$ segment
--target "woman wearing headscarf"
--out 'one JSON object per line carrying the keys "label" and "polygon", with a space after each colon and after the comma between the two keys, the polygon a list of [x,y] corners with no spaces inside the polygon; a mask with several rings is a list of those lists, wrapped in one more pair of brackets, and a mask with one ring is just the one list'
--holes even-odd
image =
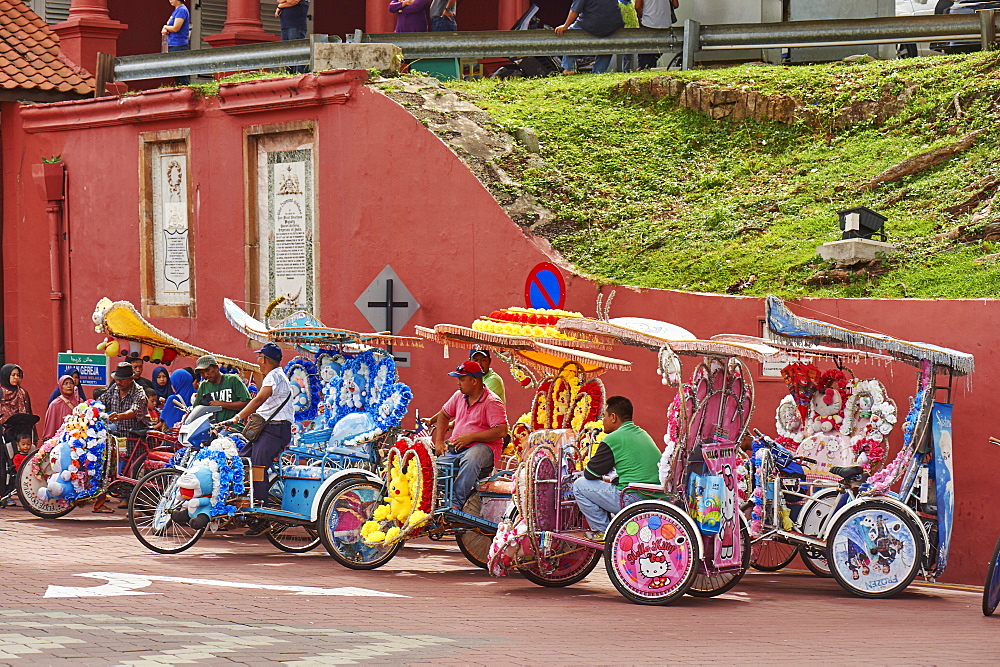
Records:
{"label": "woman wearing headscarf", "polygon": [[48,406],[46,413],[41,436],[43,441],[52,438],[63,423],[65,419],[81,401],[77,391],[77,386],[73,379],[70,375],[63,375],[60,379],[59,387],[60,393]]}
{"label": "woman wearing headscarf", "polygon": [[190,407],[194,390],[192,373],[183,368],[173,371],[170,375],[170,382],[175,392],[168,397],[165,405],[161,412],[161,418],[168,429],[177,425],[185,417],[184,407]]}
{"label": "woman wearing headscarf", "polygon": [[23,378],[23,370],[15,364],[6,364],[0,368],[0,424],[2,424],[15,414],[32,414],[30,398],[27,391],[20,385]]}
{"label": "woman wearing headscarf", "polygon": [[162,408],[166,401],[175,391],[171,384],[169,373],[165,367],[161,366],[157,366],[152,373],[152,380],[153,388],[157,395],[159,404]]}
{"label": "woman wearing headscarf", "polygon": [[[69,375],[75,384],[77,394],[80,400],[83,401],[87,400],[81,381],[80,375],[78,370],[74,369],[69,374]],[[48,400],[49,405],[50,403],[61,395],[61,387],[62,383],[60,377],[60,380],[52,391]]]}

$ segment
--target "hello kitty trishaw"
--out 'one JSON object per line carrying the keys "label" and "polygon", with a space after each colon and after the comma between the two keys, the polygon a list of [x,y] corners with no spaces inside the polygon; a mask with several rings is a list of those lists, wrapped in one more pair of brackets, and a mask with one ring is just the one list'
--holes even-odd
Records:
{"label": "hello kitty trishaw", "polygon": [[[390,450],[385,462],[385,479],[377,484],[369,479],[350,482],[338,488],[319,523],[321,537],[335,559],[352,569],[372,569],[387,563],[408,540],[423,536],[433,539],[454,535],[462,553],[474,565],[485,568],[487,554],[499,520],[510,504],[512,484],[510,478],[519,456],[518,432],[515,428],[513,443],[502,457],[499,466],[483,477],[461,510],[453,509],[449,500],[458,465],[443,465],[438,462],[430,435],[425,432],[405,432]],[[556,343],[572,345],[572,341],[558,338],[552,326],[564,312],[536,311],[515,308],[491,313],[491,317],[478,319],[471,327],[441,323],[433,328],[415,327],[418,335],[446,346],[461,349],[479,347],[491,350],[511,365],[514,377],[534,378],[532,368],[542,368],[565,352]],[[484,327],[502,329],[488,331]]]}
{"label": "hello kitty trishaw", "polygon": [[[268,498],[253,498],[249,461],[233,456],[230,442],[239,450],[243,444],[241,436],[231,433],[206,434],[208,414],[198,407],[199,423],[193,427],[190,414],[180,435],[190,441],[196,432],[202,444],[179,451],[169,468],[154,472],[143,479],[130,504],[130,520],[137,538],[150,549],[163,553],[176,553],[192,546],[207,529],[218,529],[231,519],[265,521],[270,525],[264,535],[278,548],[286,552],[303,553],[321,544],[316,522],[341,485],[359,479],[380,480],[378,473],[383,448],[392,442],[412,397],[409,387],[398,381],[393,357],[371,344],[420,345],[417,339],[360,333],[325,326],[306,313],[295,313],[271,326],[258,321],[227,299],[224,310],[232,325],[258,343],[271,342],[299,348],[302,353],[284,366],[292,387],[292,405],[296,408],[292,444],[284,450],[269,474]],[[213,468],[213,475],[194,473],[206,465]],[[189,509],[187,518],[180,508]]]}
{"label": "hello kitty trishaw", "polygon": [[704,341],[676,325],[640,318],[619,318],[611,320],[563,319],[556,326],[563,333],[608,343],[634,345],[658,351],[658,371],[666,383],[679,386],[681,369],[676,353],[704,357],[668,411],[669,428],[660,468],[662,484],[632,485],[624,491],[639,491],[652,498],[626,507],[611,520],[602,543],[588,540],[571,491],[575,455],[572,439],[564,432],[545,430],[533,432],[515,480],[519,516],[504,524],[491,551],[491,569],[499,575],[513,568],[542,575],[528,578],[544,585],[560,585],[583,577],[558,579],[566,561],[596,561],[603,549],[606,569],[616,588],[630,601],[643,604],[668,604],[686,593],[708,598],[733,588],[748,568],[750,543],[745,522],[739,510],[741,477],[746,475],[738,447],[753,409],[753,379],[740,358],[760,360],[779,351],[761,343]]}
{"label": "hello kitty trishaw", "polygon": [[[796,530],[787,519],[789,510],[780,483],[782,475],[774,461],[775,443],[758,435],[755,459],[756,487],[751,529],[762,538],[798,545],[809,561],[820,559],[844,590],[863,598],[886,598],[903,591],[920,572],[930,581],[941,575],[947,565],[954,509],[950,402],[953,377],[971,374],[975,366],[972,355],[928,344],[905,341],[879,334],[861,332],[792,314],[778,297],[767,298],[767,325],[772,338],[802,346],[832,342],[879,353],[919,368],[917,390],[903,423],[903,447],[894,459],[872,475],[866,469],[886,456],[885,437],[875,438],[872,429],[865,429],[868,436],[852,443],[832,428],[816,430],[798,445],[795,455],[807,458],[807,483],[835,478],[839,486],[814,493],[810,497],[819,520],[810,530]],[[831,373],[810,380],[802,378],[792,396],[811,386],[814,395],[796,397],[811,404],[813,421],[853,419],[850,411],[824,409],[839,403],[841,378]],[[896,412],[879,384],[855,384],[856,398],[869,393],[868,424],[891,421]],[[934,402],[938,391],[945,392],[947,403]],[[947,377],[946,385],[937,385],[938,374]],[[892,429],[881,428],[882,437]]]}

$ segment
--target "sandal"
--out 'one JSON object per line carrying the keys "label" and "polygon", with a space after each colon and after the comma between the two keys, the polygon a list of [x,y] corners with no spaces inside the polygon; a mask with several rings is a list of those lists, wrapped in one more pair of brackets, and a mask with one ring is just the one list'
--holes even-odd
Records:
{"label": "sandal", "polygon": [[114,513],[114,508],[108,507],[103,503],[102,504],[93,506],[92,513],[100,513],[105,514]]}

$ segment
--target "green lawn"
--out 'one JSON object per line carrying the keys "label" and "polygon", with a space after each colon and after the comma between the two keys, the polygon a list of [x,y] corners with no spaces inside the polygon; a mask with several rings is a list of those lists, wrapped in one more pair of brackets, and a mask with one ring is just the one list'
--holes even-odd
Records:
{"label": "green lawn", "polygon": [[[933,235],[969,222],[972,212],[951,219],[942,210],[971,196],[963,187],[1000,172],[997,131],[989,131],[971,149],[937,167],[861,194],[856,186],[903,159],[952,142],[972,129],[996,127],[1000,112],[1000,55],[976,55],[802,67],[753,66],[671,73],[674,77],[790,95],[814,107],[820,119],[833,118],[845,104],[915,89],[907,107],[879,128],[867,121],[842,132],[769,122],[713,120],[670,102],[626,98],[613,85],[633,75],[615,74],[453,83],[469,94],[507,130],[526,125],[539,133],[544,167],[528,168],[522,152],[507,157],[505,168],[557,215],[557,224],[542,232],[582,272],[600,280],[642,286],[750,294],[949,298],[1000,296],[1000,262],[974,260],[1000,250],[1000,242],[935,242]],[[849,285],[806,285],[804,280],[826,266],[816,254],[816,246],[839,238],[836,210],[862,205],[888,216],[888,239],[902,247],[879,274],[858,276]],[[987,222],[1000,222],[1000,201]],[[952,103],[957,94],[961,116]]]}

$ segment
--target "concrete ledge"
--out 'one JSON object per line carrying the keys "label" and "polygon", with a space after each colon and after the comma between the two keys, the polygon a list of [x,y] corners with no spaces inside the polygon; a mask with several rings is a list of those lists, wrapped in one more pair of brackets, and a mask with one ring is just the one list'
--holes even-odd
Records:
{"label": "concrete ledge", "polygon": [[351,43],[314,43],[312,67],[314,71],[321,71],[337,69],[347,69],[362,70],[377,69],[383,72],[398,72],[402,61],[402,50],[394,44],[366,43],[357,44]]}
{"label": "concrete ledge", "polygon": [[890,254],[897,251],[897,247],[893,244],[867,239],[845,239],[824,244],[818,247],[817,251],[821,258],[841,266],[849,266],[876,259],[878,255]]}

